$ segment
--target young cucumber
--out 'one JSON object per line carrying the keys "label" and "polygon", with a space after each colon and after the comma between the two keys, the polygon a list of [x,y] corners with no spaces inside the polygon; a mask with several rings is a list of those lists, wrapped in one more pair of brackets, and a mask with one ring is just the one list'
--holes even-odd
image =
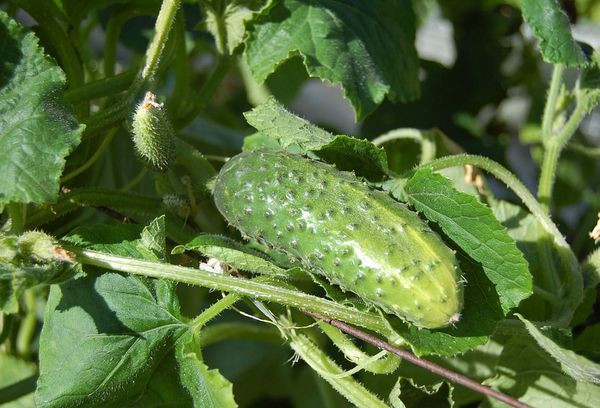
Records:
{"label": "young cucumber", "polygon": [[297,258],[311,271],[324,276],[333,283],[353,292],[385,310],[424,328],[440,328],[459,321],[463,297],[459,271],[454,252],[448,248],[434,231],[413,212],[384,193],[372,190],[349,173],[342,172],[328,165],[285,152],[255,151],[243,153],[229,160],[217,177],[214,192],[217,207],[227,220],[244,234],[289,256]]}

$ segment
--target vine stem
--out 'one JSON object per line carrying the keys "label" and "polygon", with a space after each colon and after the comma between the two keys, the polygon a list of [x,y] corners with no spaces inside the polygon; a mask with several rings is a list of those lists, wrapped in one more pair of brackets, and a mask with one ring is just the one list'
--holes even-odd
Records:
{"label": "vine stem", "polygon": [[200,334],[200,330],[211,320],[227,309],[234,305],[241,297],[236,294],[229,294],[224,297],[218,301],[214,303],[197,316],[190,324],[193,330],[196,334]]}
{"label": "vine stem", "polygon": [[22,357],[28,359],[31,354],[31,343],[35,333],[37,323],[36,306],[36,296],[33,289],[26,290],[24,295],[27,311],[24,319],[20,327],[17,335],[16,346],[18,354]]}
{"label": "vine stem", "polygon": [[118,128],[114,128],[109,131],[107,135],[91,157],[83,164],[79,167],[66,175],[61,179],[61,183],[65,183],[67,181],[72,179],[82,173],[93,165],[104,153],[118,130]]}
{"label": "vine stem", "polygon": [[[290,346],[305,362],[337,391],[355,406],[362,408],[387,408],[386,404],[351,376],[344,376],[345,372],[324,352],[311,340],[306,336],[293,329],[286,330],[290,340]],[[282,319],[283,326],[290,326],[291,322],[286,319]]]}
{"label": "vine stem", "polygon": [[463,375],[447,369],[434,363],[416,356],[410,352],[393,346],[382,340],[365,332],[336,319],[329,318],[316,313],[304,311],[304,313],[318,320],[321,320],[356,338],[360,339],[382,350],[384,350],[396,355],[403,359],[428,371],[443,377],[452,382],[463,386],[483,395],[490,397],[516,408],[532,408],[527,404],[523,403],[512,397],[501,392],[494,390]]}
{"label": "vine stem", "polygon": [[568,250],[573,259],[571,260],[576,263],[576,259],[565,239],[554,223],[544,209],[536,199],[520,181],[520,180],[507,169],[500,164],[492,160],[482,156],[467,154],[461,154],[442,157],[419,167],[420,168],[429,168],[433,170],[440,170],[451,167],[463,166],[469,164],[485,170],[492,174],[501,181],[518,196],[532,214],[549,234],[552,235],[556,244],[564,249]]}
{"label": "vine stem", "polygon": [[546,148],[544,155],[538,189],[538,197],[544,206],[546,211],[548,211],[551,201],[558,162],[560,155],[567,144],[578,128],[586,113],[585,103],[578,102],[573,112],[565,125],[557,135],[553,135],[548,139],[544,139],[544,144]]}
{"label": "vine stem", "polygon": [[254,280],[247,280],[218,274],[202,265],[198,269],[162,263],[139,260],[65,245],[64,248],[75,254],[78,262],[85,264],[122,272],[162,279],[167,279],[226,292],[231,292],[285,305],[337,318],[377,332],[385,336],[392,335],[384,320],[380,316],[350,308],[331,301],[307,294]]}
{"label": "vine stem", "polygon": [[170,31],[176,14],[180,6],[180,0],[163,0],[155,26],[156,31],[152,41],[147,50],[144,65],[140,73],[140,79],[148,82],[152,81],[157,71],[160,60]]}
{"label": "vine stem", "polygon": [[434,159],[436,154],[436,145],[434,140],[429,131],[424,131],[413,128],[400,128],[392,130],[373,139],[372,143],[376,146],[380,147],[384,144],[396,140],[408,139],[413,140],[419,143],[421,147],[421,153],[420,164],[424,164]]}
{"label": "vine stem", "polygon": [[192,121],[204,108],[210,100],[232,66],[232,59],[227,57],[219,57],[217,64],[198,92],[194,97],[195,101],[193,106],[187,114],[181,118],[175,121],[175,127],[179,129],[182,128]]}
{"label": "vine stem", "polygon": [[135,69],[131,69],[114,76],[104,78],[89,82],[77,88],[67,89],[64,93],[64,97],[67,102],[75,103],[94,99],[114,94],[115,93],[123,91],[130,87],[137,73]]}
{"label": "vine stem", "polygon": [[544,143],[551,138],[553,130],[554,117],[556,109],[556,103],[559,92],[564,70],[564,66],[561,64],[556,64],[554,67],[547,97],[546,103],[543,114],[542,127],[542,132]]}
{"label": "vine stem", "polygon": [[0,405],[16,400],[22,397],[35,391],[36,388],[38,375],[37,374],[14,383],[0,389]]}
{"label": "vine stem", "polygon": [[135,96],[143,87],[151,83],[154,79],[158,71],[160,61],[168,39],[169,33],[173,25],[174,18],[180,6],[181,0],[163,0],[155,25],[155,33],[151,42],[146,51],[143,65],[134,81],[124,96],[118,101],[109,107],[90,117],[86,122],[86,130],[85,135],[89,136],[108,127],[113,126],[122,121],[130,114]]}

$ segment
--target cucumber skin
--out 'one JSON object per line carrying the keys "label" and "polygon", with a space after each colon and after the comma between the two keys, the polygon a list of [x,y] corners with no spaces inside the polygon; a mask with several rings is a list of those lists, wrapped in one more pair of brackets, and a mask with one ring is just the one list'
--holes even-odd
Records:
{"label": "cucumber skin", "polygon": [[291,257],[299,259],[310,271],[325,276],[329,281],[355,293],[364,299],[422,328],[440,328],[459,321],[462,306],[463,292],[458,265],[454,254],[431,228],[412,211],[383,192],[372,190],[349,173],[341,172],[331,166],[290,153],[274,151],[253,151],[243,153],[229,160],[221,170],[216,180],[214,191],[216,206],[227,220],[247,236]]}

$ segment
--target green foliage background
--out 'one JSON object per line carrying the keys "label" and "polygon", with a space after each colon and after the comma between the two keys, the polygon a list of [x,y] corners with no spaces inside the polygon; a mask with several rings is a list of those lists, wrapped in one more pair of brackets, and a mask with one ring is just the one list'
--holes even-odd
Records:
{"label": "green foliage background", "polygon": [[[600,97],[600,50],[574,36],[572,26],[600,35],[600,7],[593,1],[524,0],[520,1],[300,0],[13,0],[0,2],[0,383],[0,403],[10,407],[145,406],[245,407],[502,406],[499,402],[379,350],[305,314],[302,310],[341,320],[533,406],[600,406],[600,335],[596,301],[600,272],[600,253],[590,236],[600,211],[597,120]],[[307,266],[244,237],[219,214],[213,202],[212,183],[223,163],[240,151],[284,150],[329,164],[409,205],[436,230],[456,253],[465,281],[465,303],[459,323],[440,329],[420,329],[378,309],[316,275]],[[148,90],[156,94],[176,135],[174,161],[164,173],[147,169],[130,136],[134,110]],[[355,134],[347,135],[330,120],[315,124],[292,111],[314,81],[339,88],[344,99],[337,102],[353,112]],[[433,24],[452,28],[444,43],[454,49],[454,61],[426,54],[420,39]],[[30,243],[25,231],[46,231]]]}

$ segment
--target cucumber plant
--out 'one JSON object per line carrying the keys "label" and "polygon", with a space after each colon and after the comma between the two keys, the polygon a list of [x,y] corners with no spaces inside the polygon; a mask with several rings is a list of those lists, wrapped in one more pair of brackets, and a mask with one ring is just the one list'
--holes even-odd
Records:
{"label": "cucumber plant", "polygon": [[[600,406],[597,294],[600,264],[597,246],[600,171],[595,133],[600,92],[600,50],[572,35],[571,22],[592,31],[600,29],[597,4],[580,0],[567,16],[556,0],[452,4],[448,2],[285,0],[107,0],[99,2],[12,0],[0,2],[0,344],[0,403],[9,406],[164,406],[201,407],[262,406],[542,406]],[[330,89],[342,89],[334,104],[310,89]],[[452,36],[430,32],[442,23],[453,28]],[[353,121],[346,120],[338,108],[354,111]],[[428,47],[434,37],[445,46]]]}

